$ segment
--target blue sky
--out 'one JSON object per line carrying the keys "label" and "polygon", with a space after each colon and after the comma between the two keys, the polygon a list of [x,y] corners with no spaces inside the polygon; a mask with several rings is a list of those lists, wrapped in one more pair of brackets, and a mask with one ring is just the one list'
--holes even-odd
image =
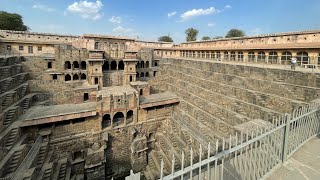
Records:
{"label": "blue sky", "polygon": [[295,31],[315,29],[320,29],[320,0],[307,0],[303,1],[299,0],[88,0],[84,1],[76,0],[0,0],[0,10],[17,13],[21,14],[24,18],[25,24],[29,26],[33,32],[45,32],[80,35],[84,33],[94,33],[116,35],[122,35],[147,40],[155,41],[159,36],[169,34],[177,43],[185,41],[185,36],[184,32],[187,28],[192,27],[199,29],[198,39],[205,35],[212,36],[224,36],[229,29],[234,28],[242,29],[247,35],[251,35],[291,31]]}

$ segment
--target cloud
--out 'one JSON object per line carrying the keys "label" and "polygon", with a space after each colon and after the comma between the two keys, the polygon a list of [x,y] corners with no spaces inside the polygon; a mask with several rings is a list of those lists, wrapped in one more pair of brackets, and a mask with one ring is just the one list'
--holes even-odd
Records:
{"label": "cloud", "polygon": [[130,28],[125,28],[121,26],[119,26],[115,28],[114,27],[113,32],[122,34],[125,33],[131,32],[134,30]]}
{"label": "cloud", "polygon": [[211,7],[207,9],[194,9],[186,12],[182,14],[181,14],[180,18],[181,16],[182,21],[185,21],[190,19],[194,17],[208,15],[218,13],[221,11],[213,7]]}
{"label": "cloud", "polygon": [[[75,2],[72,4],[68,6],[67,11],[68,12],[79,15],[83,18],[86,19],[98,20],[99,19],[103,16],[103,12],[102,14],[101,10],[103,6],[102,2],[99,0],[95,1],[97,2],[92,2],[85,0],[83,1]],[[66,13],[65,14],[66,16]]]}
{"label": "cloud", "polygon": [[56,10],[45,5],[37,4],[39,5],[33,5],[32,8],[35,9],[36,9],[47,12],[53,12]]}
{"label": "cloud", "polygon": [[214,23],[208,23],[208,27],[213,27],[217,24]]}
{"label": "cloud", "polygon": [[177,12],[175,11],[173,12],[167,14],[169,15],[167,15],[169,18],[176,15]]}
{"label": "cloud", "polygon": [[233,7],[231,5],[227,5],[223,8],[226,9],[231,9]]}
{"label": "cloud", "polygon": [[120,24],[122,20],[121,17],[116,16],[112,16],[109,20],[111,22],[115,24]]}

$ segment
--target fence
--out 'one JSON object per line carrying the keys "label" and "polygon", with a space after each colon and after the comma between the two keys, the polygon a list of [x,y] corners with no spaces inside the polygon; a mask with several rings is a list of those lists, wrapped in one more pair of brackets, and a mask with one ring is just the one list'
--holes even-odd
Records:
{"label": "fence", "polygon": [[[171,174],[164,176],[164,163],[162,159],[161,164],[160,180],[183,179],[206,179],[259,179],[263,178],[274,169],[287,159],[306,142],[320,132],[319,126],[320,122],[318,118],[320,114],[320,103],[314,103],[298,109],[294,110],[292,114],[286,114],[280,117],[274,119],[266,127],[231,136],[227,139],[217,140],[214,145],[208,144],[207,150],[204,154],[201,145],[197,157],[193,157],[193,150],[191,149],[188,163],[190,166],[184,168],[185,158],[183,152],[181,155],[181,163],[180,170],[175,171],[175,158],[173,158],[171,165]],[[194,158],[197,158],[197,162],[193,164]],[[215,149],[209,149],[213,147]]]}

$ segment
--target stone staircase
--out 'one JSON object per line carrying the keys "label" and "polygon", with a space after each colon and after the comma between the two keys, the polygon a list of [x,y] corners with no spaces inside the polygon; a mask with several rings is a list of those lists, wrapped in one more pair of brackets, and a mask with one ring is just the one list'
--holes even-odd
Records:
{"label": "stone staircase", "polygon": [[15,128],[11,130],[8,138],[6,141],[5,146],[5,148],[10,149],[13,145],[16,140],[18,135],[19,135],[19,128]]}
{"label": "stone staircase", "polygon": [[3,122],[3,125],[6,126],[10,125],[12,122],[14,118],[16,111],[16,109],[11,109],[6,113],[5,118]]}
{"label": "stone staircase", "polygon": [[22,157],[22,151],[16,151],[13,155],[11,159],[10,163],[6,168],[7,174],[9,174],[14,173],[16,169],[17,169],[19,165],[18,163],[19,161]]}

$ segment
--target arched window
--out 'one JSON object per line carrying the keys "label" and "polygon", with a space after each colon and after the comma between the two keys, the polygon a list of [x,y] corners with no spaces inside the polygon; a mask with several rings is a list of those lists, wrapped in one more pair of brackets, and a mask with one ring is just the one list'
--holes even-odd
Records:
{"label": "arched window", "polygon": [[127,113],[127,124],[133,122],[133,111],[131,110],[130,109]]}
{"label": "arched window", "polygon": [[81,80],[86,80],[86,74],[81,74]]}
{"label": "arched window", "polygon": [[86,70],[86,62],[85,61],[81,61],[81,68],[82,70]]}
{"label": "arched window", "polygon": [[98,50],[99,48],[99,42],[95,42],[94,47],[95,50]]}
{"label": "arched window", "polygon": [[78,61],[74,61],[73,64],[73,68],[78,69],[79,68],[79,64]]}
{"label": "arched window", "polygon": [[124,116],[122,112],[118,112],[114,115],[113,120],[113,126],[117,126],[123,124],[124,122]]}
{"label": "arched window", "polygon": [[281,64],[285,64],[286,65],[290,64],[291,59],[292,57],[292,53],[288,51],[286,51],[282,53],[281,60]]}
{"label": "arched window", "polygon": [[141,71],[140,77],[144,77],[144,73],[142,72]]}
{"label": "arched window", "polygon": [[158,63],[156,62],[153,64],[156,66],[158,66]]}
{"label": "arched window", "polygon": [[53,80],[57,80],[57,74],[53,74],[52,78]]}
{"label": "arched window", "polygon": [[149,73],[147,72],[146,71],[145,77],[149,77]]}
{"label": "arched window", "polygon": [[298,52],[297,55],[297,65],[309,64],[309,57],[307,52],[301,51],[302,52]]}
{"label": "arched window", "polygon": [[108,61],[105,61],[102,67],[102,70],[105,71],[109,70],[109,65]]}
{"label": "arched window", "polygon": [[216,56],[219,60],[221,58],[221,54],[222,53],[218,52],[217,51]]}
{"label": "arched window", "polygon": [[257,61],[260,62],[264,63],[266,58],[265,52],[261,52],[263,51],[259,52],[257,57]]}
{"label": "arched window", "polygon": [[243,52],[238,52],[238,61],[243,61],[244,57]]}
{"label": "arched window", "polygon": [[251,62],[255,62],[255,53],[253,52],[249,52],[248,55],[248,61]]}
{"label": "arched window", "polygon": [[136,78],[139,78],[139,73],[137,72],[136,74]]}
{"label": "arched window", "polygon": [[269,55],[268,62],[272,64],[277,64],[278,55],[277,52],[272,51],[272,52],[269,53]]}
{"label": "arched window", "polygon": [[73,80],[79,80],[79,75],[78,74],[74,74],[73,76]]}
{"label": "arched window", "polygon": [[149,68],[149,61],[146,61],[146,68]]}
{"label": "arched window", "polygon": [[104,128],[111,126],[111,119],[109,114],[105,114],[103,117],[102,124],[102,129],[106,129]]}
{"label": "arched window", "polygon": [[112,61],[111,64],[111,70],[116,70],[117,68],[117,62],[116,61]]}
{"label": "arched window", "polygon": [[144,61],[141,61],[140,65],[142,65],[139,67],[144,68]]}
{"label": "arched window", "polygon": [[70,61],[66,61],[65,64],[65,69],[71,69],[71,62]]}
{"label": "arched window", "polygon": [[130,74],[129,81],[132,82],[133,80],[133,78]]}
{"label": "arched window", "polygon": [[124,63],[121,59],[121,61],[119,61],[118,68],[120,70],[124,70]]}
{"label": "arched window", "polygon": [[53,68],[52,67],[52,62],[48,62],[47,67],[49,69]]}
{"label": "arched window", "polygon": [[65,81],[71,81],[71,77],[68,73],[66,76],[65,74]]}
{"label": "arched window", "polygon": [[233,61],[235,61],[236,57],[236,53],[233,51],[232,51],[230,56],[230,60]]}
{"label": "arched window", "polygon": [[229,60],[229,54],[226,50],[224,53],[224,60]]}
{"label": "arched window", "polygon": [[138,62],[137,61],[136,68],[140,68],[140,63]]}

